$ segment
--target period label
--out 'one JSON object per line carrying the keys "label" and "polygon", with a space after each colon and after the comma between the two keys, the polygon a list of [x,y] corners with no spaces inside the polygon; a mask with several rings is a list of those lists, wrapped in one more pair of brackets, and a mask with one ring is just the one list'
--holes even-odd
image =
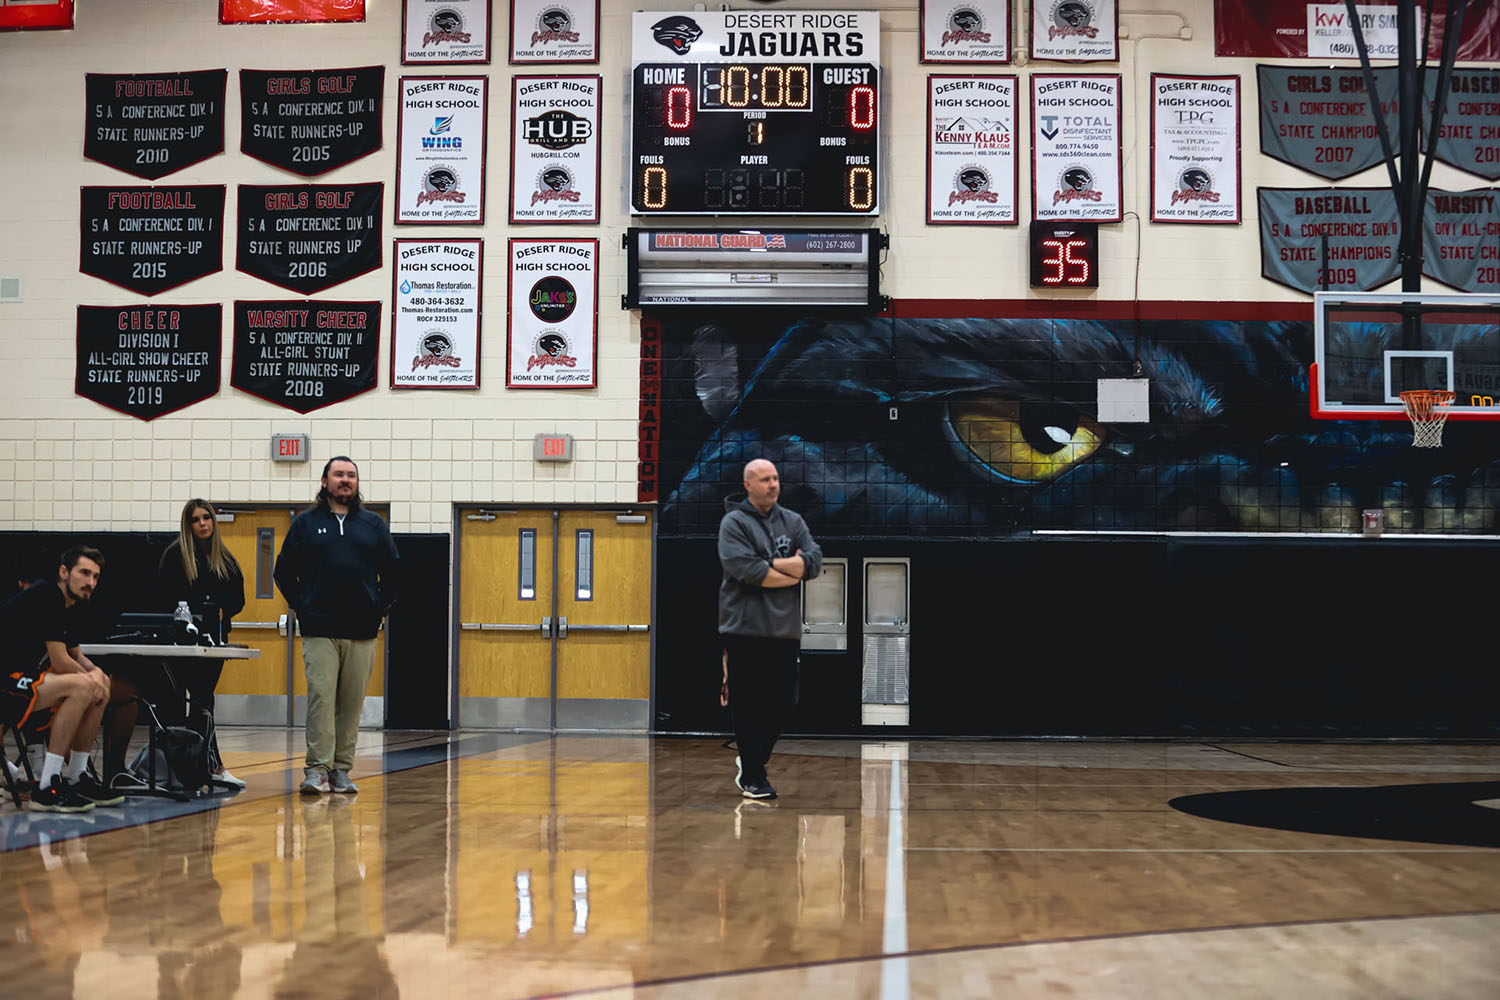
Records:
{"label": "period label", "polygon": [[80,271],[144,295],[153,295],[223,269],[222,225],[225,197],[225,186],[190,186],[186,187],[82,187],[80,195]]}
{"label": "period label", "polygon": [[194,72],[143,74],[86,74],[85,157],[145,179],[158,179],[224,151],[224,101],[228,71],[220,69]]}
{"label": "period label", "polygon": [[384,66],[351,69],[262,71],[242,70],[240,76],[241,102],[241,151],[284,170],[304,176],[317,176],[371,154],[382,147],[382,123]]}
{"label": "period label", "polygon": [[240,186],[238,194],[237,269],[277,285],[306,294],[323,290],[380,267],[383,183],[341,185]]}
{"label": "period label", "polygon": [[222,307],[218,305],[159,305],[117,307],[78,306],[75,393],[110,408],[146,421],[216,395],[220,388]]}
{"label": "period label", "polygon": [[232,386],[297,412],[306,413],[373,389],[376,384],[381,302],[377,301],[235,301]]}

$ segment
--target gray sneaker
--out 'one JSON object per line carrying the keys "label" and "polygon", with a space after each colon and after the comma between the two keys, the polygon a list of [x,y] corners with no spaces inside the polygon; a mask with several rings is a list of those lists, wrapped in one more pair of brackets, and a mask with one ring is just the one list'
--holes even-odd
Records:
{"label": "gray sneaker", "polygon": [[303,795],[313,796],[329,793],[331,789],[328,775],[318,769],[310,769],[305,772],[305,776],[299,790]]}
{"label": "gray sneaker", "polygon": [[327,785],[335,793],[353,794],[358,792],[357,786],[350,778],[346,771],[335,769],[328,776]]}

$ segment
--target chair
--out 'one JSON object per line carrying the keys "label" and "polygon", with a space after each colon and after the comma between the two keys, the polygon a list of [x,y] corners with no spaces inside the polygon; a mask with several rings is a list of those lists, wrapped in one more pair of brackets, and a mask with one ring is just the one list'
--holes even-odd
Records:
{"label": "chair", "polygon": [[[0,725],[0,757],[3,757],[4,736],[6,729],[13,733],[20,753],[21,764],[32,787],[36,786],[36,777],[32,770],[22,727],[6,723]],[[3,770],[5,783],[12,799],[17,808],[22,808],[20,792],[9,766],[0,759],[0,770]]]}

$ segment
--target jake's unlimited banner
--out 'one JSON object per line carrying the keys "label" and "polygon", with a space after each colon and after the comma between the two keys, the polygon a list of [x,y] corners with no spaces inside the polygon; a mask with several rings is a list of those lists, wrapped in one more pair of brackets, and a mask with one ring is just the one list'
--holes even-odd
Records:
{"label": "jake's unlimited banner", "polygon": [[485,172],[488,77],[402,77],[400,81],[395,221],[399,223],[480,224],[484,221]]}
{"label": "jake's unlimited banner", "polygon": [[598,271],[599,240],[595,239],[510,239],[508,244],[509,266],[507,349],[508,364],[507,388],[592,388],[596,386]]}
{"label": "jake's unlimited banner", "polygon": [[1190,77],[1152,74],[1152,222],[1237,223],[1241,220],[1239,80],[1238,76]]}
{"label": "jake's unlimited banner", "polygon": [[478,389],[480,382],[480,328],[482,293],[483,242],[478,239],[414,239],[394,241],[393,257],[391,388]]}

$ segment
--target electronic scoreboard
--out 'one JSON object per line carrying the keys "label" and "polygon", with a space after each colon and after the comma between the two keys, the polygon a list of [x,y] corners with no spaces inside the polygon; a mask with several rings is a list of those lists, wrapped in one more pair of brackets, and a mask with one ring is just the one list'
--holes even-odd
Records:
{"label": "electronic scoreboard", "polygon": [[637,215],[877,215],[880,210],[880,125],[879,14],[873,11],[771,11],[634,12],[633,16],[631,107],[632,122],[629,166],[631,209]]}

